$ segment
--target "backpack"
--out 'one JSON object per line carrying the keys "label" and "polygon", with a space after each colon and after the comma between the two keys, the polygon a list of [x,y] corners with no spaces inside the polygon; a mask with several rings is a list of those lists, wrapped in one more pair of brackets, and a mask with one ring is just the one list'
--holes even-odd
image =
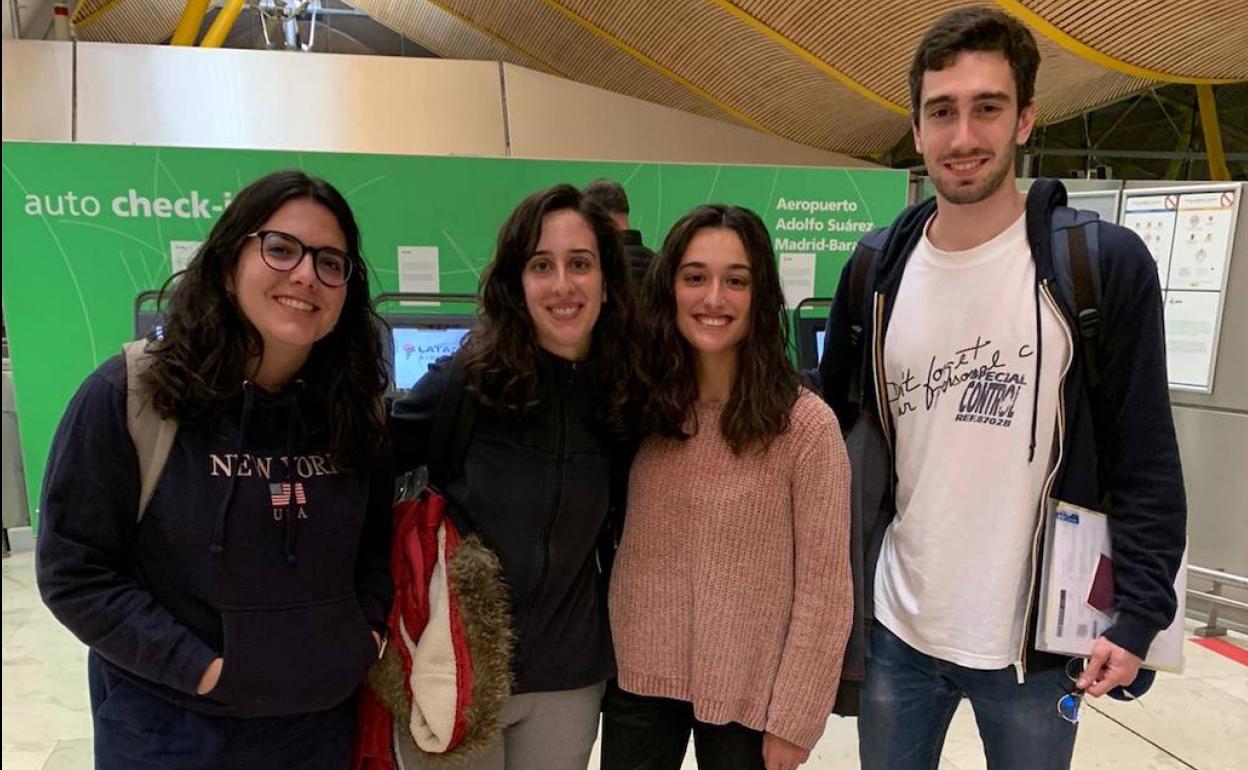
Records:
{"label": "backpack", "polygon": [[151,364],[151,355],[147,349],[150,340],[140,339],[125,343],[122,347],[126,368],[126,401],[127,429],[136,450],[140,474],[140,496],[135,523],[142,521],[165,465],[178,429],[177,420],[162,417],[151,405],[150,398],[142,382],[142,375]]}
{"label": "backpack", "polygon": [[[833,712],[845,716],[858,716],[858,700],[867,658],[867,627],[873,617],[873,601],[866,588],[873,584],[875,567],[887,523],[880,509],[893,483],[891,457],[887,440],[874,416],[860,412],[858,418],[845,432],[845,443],[854,471],[851,475],[851,529],[850,558],[855,597],[853,621],[844,656],[842,676]],[[1098,379],[1097,354],[1100,338],[1099,242],[1096,228],[1097,214],[1062,206],[1053,211],[1050,245],[1055,268],[1057,292],[1076,313],[1088,388],[1095,388]],[[878,258],[890,235],[889,227],[869,233],[857,245],[851,259],[847,299],[852,360],[859,363],[850,372],[848,399],[859,407],[863,402],[862,388],[867,364],[863,356],[866,313],[872,306],[871,298]]]}
{"label": "backpack", "polygon": [[475,419],[475,402],[467,394],[461,354],[452,358],[448,380],[435,412],[426,477],[406,486],[396,502],[391,567],[396,593],[387,622],[389,643],[371,671],[360,702],[356,742],[350,767],[354,770],[394,770],[405,765],[404,757],[427,755],[460,759],[496,742],[501,734],[500,713],[511,690],[511,634],[508,598],[497,557],[471,528],[471,522],[440,490],[460,473]]}

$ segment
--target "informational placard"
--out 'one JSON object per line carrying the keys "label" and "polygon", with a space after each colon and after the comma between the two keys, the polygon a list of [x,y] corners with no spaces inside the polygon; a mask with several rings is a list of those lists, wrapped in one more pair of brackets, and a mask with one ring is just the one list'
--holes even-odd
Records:
{"label": "informational placard", "polygon": [[1178,195],[1134,195],[1128,194],[1123,213],[1122,225],[1135,231],[1144,242],[1157,264],[1162,285],[1164,290],[1168,274],[1175,228],[1178,200]]}
{"label": "informational placard", "polygon": [[816,253],[797,253],[781,252],[778,256],[779,273],[786,305],[791,309],[796,307],[798,303],[813,296],[815,289]]}
{"label": "informational placard", "polygon": [[1125,190],[1122,208],[1122,224],[1140,236],[1156,262],[1164,298],[1168,373],[1171,389],[1212,392],[1222,312],[1242,186],[1238,183],[1193,187]]}
{"label": "informational placard", "polygon": [[1165,329],[1169,380],[1172,387],[1182,386],[1199,387],[1211,373],[1215,350],[1214,344],[1216,340],[1221,297],[1218,293],[1205,291],[1167,291],[1165,295]]}
{"label": "informational placard", "polygon": [[175,240],[170,242],[170,250],[171,272],[176,273],[186,269],[189,263],[198,251],[202,244],[200,241]]}
{"label": "informational placard", "polygon": [[1178,212],[1169,277],[1166,285],[1168,290],[1189,290],[1220,291],[1223,285],[1227,265],[1231,256],[1230,245],[1235,217],[1236,196],[1230,192],[1200,193],[1179,196]]}
{"label": "informational placard", "polygon": [[[440,293],[440,272],[439,251],[437,246],[411,246],[399,245],[397,249],[397,258],[399,290],[406,293]],[[439,304],[431,302],[403,302],[404,305],[412,306],[416,305],[427,306]]]}

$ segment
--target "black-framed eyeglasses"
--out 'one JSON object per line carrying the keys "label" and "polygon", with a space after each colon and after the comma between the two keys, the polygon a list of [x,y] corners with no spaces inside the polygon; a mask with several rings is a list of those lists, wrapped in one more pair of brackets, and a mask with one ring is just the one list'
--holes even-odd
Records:
{"label": "black-framed eyeglasses", "polygon": [[[1057,710],[1060,716],[1067,721],[1074,724],[1080,720],[1085,692],[1072,684],[1071,688],[1057,700]],[[1083,670],[1084,662],[1082,658],[1070,658],[1067,663],[1065,669],[1067,678],[1074,684]]]}
{"label": "black-framed eyeglasses", "polygon": [[332,247],[315,248],[307,246],[294,236],[280,231],[270,230],[263,230],[247,235],[260,239],[262,259],[270,269],[282,272],[290,272],[300,265],[306,255],[311,254],[314,271],[317,277],[325,286],[333,288],[340,287],[346,284],[352,274],[352,260],[345,252]]}

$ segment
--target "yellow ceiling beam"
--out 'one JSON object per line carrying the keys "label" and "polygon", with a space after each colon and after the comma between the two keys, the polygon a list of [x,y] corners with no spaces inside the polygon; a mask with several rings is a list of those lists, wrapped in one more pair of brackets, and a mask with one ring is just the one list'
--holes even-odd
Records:
{"label": "yellow ceiling beam", "polygon": [[742,111],[654,59],[556,0],[540,0],[547,6],[600,39],[639,61],[651,69],[679,84],[687,90],[715,106],[755,130],[773,136],[779,135]]}
{"label": "yellow ceiling beam", "polygon": [[897,103],[872,90],[780,32],[728,0],[711,0],[711,2],[755,31],[773,41],[825,74],[831,77],[873,103],[891,112],[909,117],[909,109],[905,106]]}
{"label": "yellow ceiling beam", "polygon": [[209,0],[187,0],[178,23],[170,39],[170,46],[194,46],[199,35],[200,30],[208,8]]}
{"label": "yellow ceiling beam", "polygon": [[1211,86],[1205,85],[1196,86],[1201,123],[1204,135],[1206,152],[1211,181],[1227,181],[1231,179],[1225,156],[1215,98]]}
{"label": "yellow ceiling beam", "polygon": [[1206,78],[1182,76],[1138,66],[1106,54],[1078,40],[1017,0],[995,0],[998,5],[1067,51],[1103,68],[1131,76],[1160,82],[1197,85],[1215,85],[1239,82],[1235,79]]}

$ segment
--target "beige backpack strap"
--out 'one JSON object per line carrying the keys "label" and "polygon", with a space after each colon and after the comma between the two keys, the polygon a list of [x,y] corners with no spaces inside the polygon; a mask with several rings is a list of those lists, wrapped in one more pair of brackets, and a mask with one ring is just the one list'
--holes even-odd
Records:
{"label": "beige backpack strap", "polygon": [[177,424],[174,420],[162,418],[150,403],[150,397],[143,388],[141,375],[150,364],[150,355],[147,350],[148,340],[142,339],[126,343],[123,347],[127,376],[127,427],[136,450],[140,472],[141,491],[136,521],[141,521],[152,497],[169,454],[177,431]]}

